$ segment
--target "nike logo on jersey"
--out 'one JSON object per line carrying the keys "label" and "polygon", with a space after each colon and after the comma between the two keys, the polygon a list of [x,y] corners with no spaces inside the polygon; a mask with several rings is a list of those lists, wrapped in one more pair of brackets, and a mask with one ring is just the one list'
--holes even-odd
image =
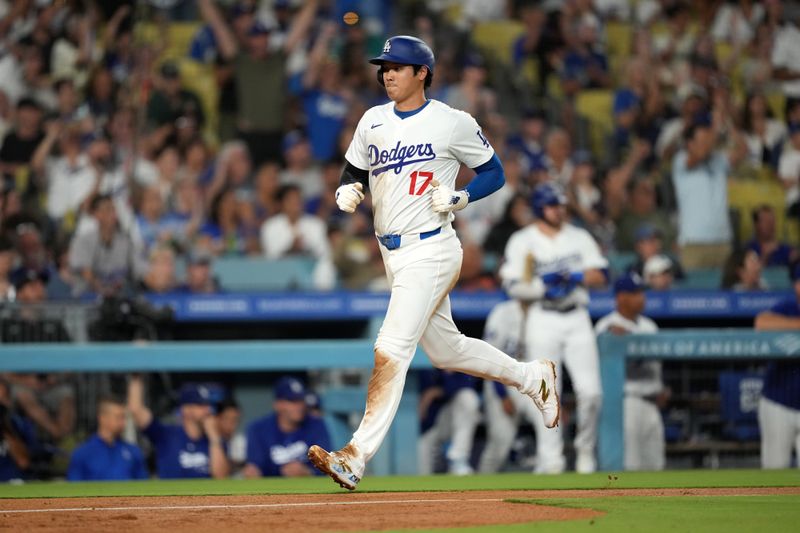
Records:
{"label": "nike logo on jersey", "polygon": [[549,390],[544,379],[542,379],[539,394],[543,402],[546,402],[549,397]]}
{"label": "nike logo on jersey", "polygon": [[378,123],[380,124],[375,124],[371,125],[371,128],[369,129],[374,129],[382,125],[382,123]]}
{"label": "nike logo on jersey", "polygon": [[[382,150],[372,144],[368,146],[369,162],[370,167],[376,167],[372,171],[372,175],[376,176],[388,170],[393,169],[396,174],[400,174],[404,166],[416,163],[434,160],[436,156],[431,143],[402,146],[399,140],[395,147],[390,150]],[[377,167],[380,164],[386,165],[385,166]]]}

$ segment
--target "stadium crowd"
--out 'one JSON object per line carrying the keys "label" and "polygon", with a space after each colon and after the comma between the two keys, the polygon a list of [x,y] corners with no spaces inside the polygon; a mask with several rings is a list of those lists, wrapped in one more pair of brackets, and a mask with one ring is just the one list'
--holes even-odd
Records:
{"label": "stadium crowd", "polygon": [[[401,29],[422,38],[436,50],[436,73],[428,95],[475,116],[505,167],[506,187],[459,214],[455,223],[465,248],[460,289],[498,289],[490,259],[501,257],[511,234],[533,220],[528,200],[537,183],[556,182],[566,191],[571,222],[590,231],[605,254],[632,254],[626,269],[639,273],[651,288],[666,289],[694,268],[725,268],[724,289],[764,290],[763,267],[788,267],[796,257],[800,195],[800,7],[789,1],[600,0],[416,1],[253,0],[160,2],[0,0],[0,300],[33,303],[86,297],[157,293],[211,293],[223,290],[212,274],[215,259],[230,256],[314,258],[313,282],[319,290],[387,288],[367,201],[354,216],[344,217],[334,203],[345,150],[365,109],[387,100],[367,59],[377,54],[390,31]],[[236,404],[222,405],[211,423],[209,401],[197,387],[182,392],[180,425],[161,425],[144,403],[135,377],[127,403],[137,426],[156,449],[158,475],[167,478],[192,467],[214,476],[229,475],[229,436],[221,437],[218,419]],[[28,467],[19,442],[34,432],[58,444],[74,430],[75,408],[68,377],[6,376],[0,387],[3,422],[15,436],[5,447],[21,471]],[[110,445],[119,440],[124,402],[109,397],[99,403],[97,437]],[[249,458],[257,438],[235,457],[245,475],[281,475],[281,469]],[[277,385],[276,411],[289,418],[301,394],[287,381]],[[127,458],[131,478],[146,476],[141,452],[120,441],[113,452]],[[75,452],[67,477],[85,480],[92,467],[78,462],[95,454],[92,441]],[[203,441],[206,462],[180,452],[185,444]],[[747,193],[754,183],[768,192],[755,203]],[[358,24],[343,23],[342,14],[352,9],[361,15]],[[27,416],[6,415],[13,401]],[[305,463],[289,467],[295,473],[308,473]],[[464,169],[459,182],[467,183],[471,170]],[[299,431],[294,420],[282,432]],[[181,42],[176,28],[190,29]]]}

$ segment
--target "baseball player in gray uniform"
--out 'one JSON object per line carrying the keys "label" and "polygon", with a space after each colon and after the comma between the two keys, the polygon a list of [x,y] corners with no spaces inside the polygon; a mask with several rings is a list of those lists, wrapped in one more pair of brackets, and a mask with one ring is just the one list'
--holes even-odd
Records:
{"label": "baseball player in gray uniform", "polygon": [[[669,390],[664,387],[661,377],[661,362],[653,360],[628,361],[626,372],[624,407],[624,465],[626,470],[663,470],[665,463],[664,425],[659,407],[669,397]],[[594,327],[597,335],[608,333],[620,335],[633,333],[640,334],[658,333],[658,327],[650,318],[641,315],[646,302],[643,281],[637,273],[629,273],[616,281],[614,285],[616,304],[616,310],[601,318]]]}

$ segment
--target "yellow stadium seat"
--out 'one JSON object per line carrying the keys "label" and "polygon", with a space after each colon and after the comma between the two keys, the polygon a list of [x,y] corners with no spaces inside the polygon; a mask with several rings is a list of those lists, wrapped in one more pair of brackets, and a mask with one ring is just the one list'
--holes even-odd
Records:
{"label": "yellow stadium seat", "polygon": [[579,115],[588,120],[590,127],[590,137],[593,154],[598,157],[603,154],[606,136],[613,131],[613,118],[612,114],[613,104],[613,92],[609,90],[597,89],[583,90],[578,93],[576,100],[576,109]]}
{"label": "yellow stadium seat", "polygon": [[622,22],[609,22],[605,29],[607,38],[608,54],[610,57],[625,58],[631,56],[631,46],[633,35],[633,30],[630,24]]}
{"label": "yellow stadium seat", "polygon": [[522,24],[516,21],[506,20],[499,21],[490,21],[478,23],[473,30],[472,36],[475,42],[481,49],[490,54],[496,59],[506,65],[510,65],[512,61],[512,49],[514,42],[524,33],[524,28]]}
{"label": "yellow stadium seat", "polygon": [[776,180],[759,179],[753,180],[730,181],[728,189],[728,200],[729,206],[739,211],[739,233],[743,240],[749,240],[753,234],[752,219],[750,215],[753,209],[763,204],[771,206],[776,214],[777,235],[786,235],[788,230],[785,212],[785,194],[782,187]]}
{"label": "yellow stadium seat", "polygon": [[766,96],[770,109],[777,120],[785,120],[785,94],[781,91],[773,91],[766,94]]}
{"label": "yellow stadium seat", "polygon": [[178,58],[187,56],[193,38],[202,25],[196,22],[178,22],[169,24],[166,40],[167,49],[164,52],[164,56]]}

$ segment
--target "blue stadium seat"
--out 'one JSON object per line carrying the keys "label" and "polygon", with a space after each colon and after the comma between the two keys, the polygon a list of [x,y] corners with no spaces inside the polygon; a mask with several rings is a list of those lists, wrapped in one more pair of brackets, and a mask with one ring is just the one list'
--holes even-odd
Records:
{"label": "blue stadium seat", "polygon": [[315,264],[315,260],[303,257],[296,257],[271,260],[261,258],[223,257],[216,260],[214,264],[214,270],[223,289],[227,291],[270,291],[293,290],[309,290],[314,288],[312,274]]}
{"label": "blue stadium seat", "polygon": [[747,441],[758,440],[760,436],[757,417],[758,405],[764,378],[758,374],[741,372],[722,372],[719,376],[719,383],[721,399],[721,416],[723,424],[723,434],[727,437],[739,441]]}
{"label": "blue stadium seat", "polygon": [[685,271],[685,278],[674,283],[674,288],[679,289],[714,290],[720,289],[722,277],[722,273],[720,269],[694,269]]}

